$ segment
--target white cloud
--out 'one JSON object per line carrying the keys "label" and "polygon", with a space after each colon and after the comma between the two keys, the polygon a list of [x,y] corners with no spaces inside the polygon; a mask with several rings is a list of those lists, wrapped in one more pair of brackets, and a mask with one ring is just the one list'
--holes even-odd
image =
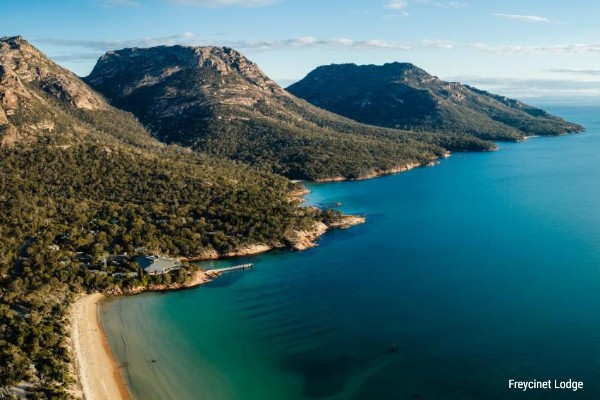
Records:
{"label": "white cloud", "polygon": [[596,76],[600,76],[600,69],[568,69],[564,68],[566,69],[554,69],[546,70],[549,72],[565,74],[582,75]]}
{"label": "white cloud", "polygon": [[384,8],[394,10],[401,10],[407,7],[408,6],[408,2],[404,0],[395,0],[389,2],[384,5]]}
{"label": "white cloud", "polygon": [[543,23],[547,23],[551,22],[549,19],[544,17],[531,15],[504,14],[500,13],[494,13],[493,15],[497,17],[506,19],[510,20],[526,22]]}
{"label": "white cloud", "polygon": [[39,43],[54,46],[77,47],[92,50],[102,51],[113,50],[130,47],[150,47],[162,45],[167,45],[186,44],[195,40],[195,34],[188,32],[183,33],[170,36],[151,38],[142,38],[123,40],[97,40],[75,39],[42,38],[32,41],[35,43]]}
{"label": "white cloud", "polygon": [[[225,46],[243,50],[269,51],[274,50],[320,48],[355,49],[368,49],[375,50],[379,49],[408,51],[414,46],[409,43],[387,40],[376,39],[356,40],[345,38],[318,38],[310,36],[276,40],[261,40],[213,41],[197,37],[192,33],[186,32],[181,34],[152,38],[142,38],[123,40],[98,40],[43,38],[37,39],[34,43],[58,47],[71,47],[81,49],[81,51],[75,52],[71,55],[65,55],[63,50],[56,58],[66,61],[70,59],[79,61],[96,59],[103,53],[109,50],[115,50],[124,48],[137,47],[143,48],[163,45],[218,46]],[[414,45],[426,47],[443,47],[448,46],[440,41],[432,41],[426,40]]]}
{"label": "white cloud", "polygon": [[213,8],[233,6],[252,7],[258,7],[265,6],[273,4],[277,2],[277,0],[165,0],[172,4]]}
{"label": "white cloud", "polygon": [[563,45],[541,46],[502,45],[496,46],[483,43],[476,43],[471,46],[478,50],[500,54],[518,53],[525,54],[541,54],[545,53],[556,54],[600,54],[600,43],[594,44],[569,44]]}
{"label": "white cloud", "polygon": [[552,80],[554,79],[532,79],[504,78],[469,76],[455,76],[453,77],[445,77],[446,80],[462,82],[492,93],[496,93],[514,98],[553,98],[565,100],[566,98],[600,96],[600,81]]}
{"label": "white cloud", "polygon": [[352,49],[378,49],[401,50],[411,50],[411,45],[400,42],[376,39],[362,40],[353,40],[346,38],[323,39],[312,37],[301,37],[297,38],[278,40],[256,41],[246,40],[229,42],[223,43],[227,46],[247,50],[272,50],[287,49],[310,48],[320,47],[325,48]]}

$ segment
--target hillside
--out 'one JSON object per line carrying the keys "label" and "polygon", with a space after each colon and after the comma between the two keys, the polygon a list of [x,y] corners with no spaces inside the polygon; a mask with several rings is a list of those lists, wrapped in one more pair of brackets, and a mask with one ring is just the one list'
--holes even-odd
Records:
{"label": "hillside", "polygon": [[197,150],[246,162],[292,178],[318,180],[365,177],[415,164],[425,164],[451,150],[473,150],[492,149],[492,145],[467,135],[440,138],[426,133],[415,133],[367,126],[319,109],[291,95],[266,76],[257,66],[235,50],[229,48],[207,47],[161,46],[147,49],[134,48],[108,52],[100,58],[92,72],[85,80],[94,88],[105,95],[112,105],[131,112],[161,141],[191,147]]}
{"label": "hillside", "polygon": [[295,196],[299,187],[286,179],[230,160],[222,160],[158,142],[128,113],[115,109],[72,73],[53,63],[21,37],[0,38],[0,366],[0,390],[23,380],[33,383],[38,398],[63,398],[71,380],[69,368],[70,355],[66,340],[66,313],[69,302],[81,291],[103,291],[190,279],[184,269],[172,276],[147,277],[129,258],[141,247],[147,252],[182,257],[235,253],[255,244],[280,247],[291,246],[302,231],[308,231],[336,218],[335,214],[300,207]]}
{"label": "hillside", "polygon": [[538,135],[554,135],[582,131],[582,127],[551,115],[542,110],[530,106],[519,101],[496,95],[459,83],[443,81],[408,63],[389,63],[380,66],[347,64],[322,66],[315,69],[303,79],[287,88],[290,93],[307,101],[316,106],[363,123],[392,128],[472,135],[485,140],[522,140],[525,136]]}

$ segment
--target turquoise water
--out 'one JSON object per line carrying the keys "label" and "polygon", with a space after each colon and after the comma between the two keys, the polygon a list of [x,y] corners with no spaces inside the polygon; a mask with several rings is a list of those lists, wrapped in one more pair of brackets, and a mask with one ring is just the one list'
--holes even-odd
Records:
{"label": "turquoise water", "polygon": [[[206,286],[191,290],[114,299],[104,304],[101,316],[135,399],[232,399],[257,400],[334,399],[600,399],[600,150],[600,108],[564,105],[546,106],[551,111],[586,126],[587,133],[553,138],[536,138],[520,144],[503,144],[498,152],[457,154],[437,166],[367,181],[311,185],[313,203],[343,202],[343,211],[367,215],[367,224],[327,234],[315,249],[297,253],[281,251],[234,261],[255,263],[252,271],[231,273]],[[508,380],[570,379],[584,381],[584,388],[576,393],[561,390],[521,392],[507,389]]]}

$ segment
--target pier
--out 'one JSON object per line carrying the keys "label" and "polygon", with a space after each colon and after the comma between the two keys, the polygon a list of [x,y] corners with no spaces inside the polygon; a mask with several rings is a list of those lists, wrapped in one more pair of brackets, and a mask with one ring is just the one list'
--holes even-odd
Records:
{"label": "pier", "polygon": [[216,275],[220,275],[220,274],[233,271],[250,269],[253,267],[253,263],[246,263],[248,264],[244,264],[233,266],[221,268],[207,270],[206,273],[214,274]]}

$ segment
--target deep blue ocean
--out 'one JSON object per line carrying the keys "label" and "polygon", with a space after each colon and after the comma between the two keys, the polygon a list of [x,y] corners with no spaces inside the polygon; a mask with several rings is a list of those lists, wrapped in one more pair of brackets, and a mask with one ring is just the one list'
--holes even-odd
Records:
{"label": "deep blue ocean", "polygon": [[[254,270],[227,274],[208,285],[190,290],[107,300],[101,311],[106,331],[135,399],[272,400],[320,399],[326,400],[445,399],[600,399],[600,105],[564,104],[540,104],[550,112],[586,126],[586,133],[550,138],[534,138],[519,144],[500,143],[500,151],[488,153],[458,153],[436,166],[365,181],[309,185],[311,204],[343,203],[342,211],[366,215],[368,223],[324,236],[317,247],[303,252],[277,251],[255,257],[219,262],[215,266],[254,262]],[[508,380],[582,380],[582,390],[509,390]]]}

